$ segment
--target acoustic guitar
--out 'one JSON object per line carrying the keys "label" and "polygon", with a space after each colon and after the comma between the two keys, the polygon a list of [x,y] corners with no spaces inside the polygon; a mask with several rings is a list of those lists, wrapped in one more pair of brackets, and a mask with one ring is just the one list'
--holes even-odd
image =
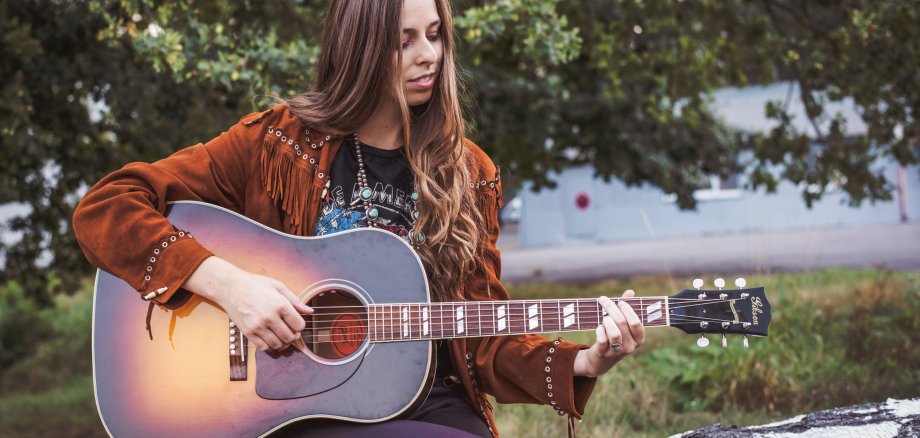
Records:
{"label": "acoustic guitar", "polygon": [[[425,401],[436,369],[433,340],[533,333],[594,330],[605,314],[595,298],[456,302],[432,302],[421,260],[401,238],[380,229],[360,229],[319,237],[296,237],[278,232],[225,209],[204,203],[182,202],[172,204],[167,217],[177,228],[187,231],[217,255],[251,272],[279,279],[316,311],[304,317],[307,327],[299,341],[282,353],[266,353],[252,348],[219,306],[190,293],[186,303],[172,310],[156,307],[149,316],[150,332],[145,324],[149,307],[127,283],[101,270],[97,273],[93,317],[93,372],[97,406],[106,430],[113,436],[150,437],[262,436],[292,422],[320,418],[360,422],[377,422],[400,417]],[[646,327],[675,327],[692,334],[716,333],[766,337],[771,314],[763,288],[742,288],[734,290],[685,290],[673,296],[627,298]]]}

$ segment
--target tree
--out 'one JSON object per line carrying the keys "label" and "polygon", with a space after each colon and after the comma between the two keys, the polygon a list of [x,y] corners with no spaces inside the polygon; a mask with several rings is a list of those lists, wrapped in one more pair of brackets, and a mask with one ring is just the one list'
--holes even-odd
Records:
{"label": "tree", "polygon": [[[472,136],[518,178],[534,181],[536,187],[553,186],[552,171],[590,162],[602,178],[618,178],[630,185],[649,183],[677,196],[680,207],[693,208],[692,193],[706,174],[748,173],[752,186],[774,189],[780,179],[802,184],[805,203],[819,199],[829,182],[838,182],[853,204],[890,198],[890,185],[874,166],[875,160],[891,156],[904,164],[917,163],[919,92],[917,6],[901,1],[713,0],[588,0],[577,2],[554,0],[456,0],[455,5]],[[0,204],[19,201],[32,207],[31,213],[8,224],[23,240],[0,250],[5,266],[0,280],[19,279],[31,293],[47,301],[46,285],[53,269],[58,289],[67,290],[88,270],[70,231],[69,220],[80,193],[102,176],[128,161],[157,159],[181,147],[214,137],[245,113],[265,106],[267,94],[293,95],[310,85],[325,1],[275,1],[182,0],[167,3],[144,0],[93,0],[69,2],[6,0],[0,4],[0,72],[2,76],[0,114]],[[717,121],[709,106],[714,89],[778,80],[796,81],[817,137],[795,130],[783,101],[772,103],[765,109],[778,126],[767,134],[734,132]],[[846,97],[853,98],[869,131],[853,136],[825,107]]]}

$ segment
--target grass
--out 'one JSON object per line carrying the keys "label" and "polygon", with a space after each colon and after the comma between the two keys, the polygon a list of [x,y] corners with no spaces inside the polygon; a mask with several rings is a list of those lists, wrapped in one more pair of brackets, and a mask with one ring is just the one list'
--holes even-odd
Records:
{"label": "grass", "polygon": [[[920,329],[920,273],[896,273],[880,270],[826,270],[805,273],[781,274],[748,278],[748,285],[764,285],[774,313],[768,338],[751,340],[751,349],[742,349],[740,339],[730,339],[729,349],[722,349],[717,341],[704,350],[695,346],[695,338],[669,328],[651,329],[646,345],[599,380],[577,433],[584,437],[660,437],[716,423],[746,425],[763,423],[825,408],[895,398],[920,396]],[[89,335],[91,303],[89,284],[74,297],[59,297],[53,308],[37,310],[14,283],[0,288],[0,424],[5,436],[105,436],[94,405],[90,365]],[[649,276],[584,285],[537,284],[516,286],[511,292],[514,298],[586,297],[617,294],[630,287],[642,295],[671,295],[690,283],[690,279]],[[494,405],[501,433],[505,436],[565,436],[567,422],[548,407],[531,405]],[[592,333],[565,334],[566,339],[591,344]]]}
{"label": "grass", "polygon": [[[716,423],[744,425],[760,424],[786,418],[795,414],[858,403],[920,396],[920,320],[914,316],[920,311],[920,274],[873,270],[828,270],[748,278],[748,285],[764,285],[774,312],[768,339],[751,339],[751,349],[744,350],[739,339],[729,339],[729,349],[723,349],[715,341],[706,349],[698,348],[692,338],[676,330],[665,328],[650,330],[647,344],[599,380],[577,432],[582,436],[613,437],[621,436],[652,437],[666,436]],[[517,287],[512,293],[515,298],[532,298],[616,295],[628,287],[643,295],[670,295],[677,292],[670,277],[645,277],[626,281],[618,280],[580,287],[555,287],[543,284]],[[496,414],[501,432],[508,436],[565,436],[567,423],[546,406],[497,405]],[[566,337],[575,342],[592,343],[590,333]],[[690,278],[677,280],[681,284],[690,284]]]}

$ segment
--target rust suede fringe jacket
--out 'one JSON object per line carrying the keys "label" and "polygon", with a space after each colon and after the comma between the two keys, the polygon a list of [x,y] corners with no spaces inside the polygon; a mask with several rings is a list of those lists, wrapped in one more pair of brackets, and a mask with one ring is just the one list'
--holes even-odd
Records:
{"label": "rust suede fringe jacket", "polygon": [[[89,190],[74,212],[73,224],[77,239],[90,262],[129,283],[143,297],[164,305],[211,252],[187,234],[173,227],[164,216],[168,201],[193,200],[220,205],[282,232],[300,236],[310,235],[321,208],[321,192],[329,178],[328,170],[342,141],[311,130],[309,145],[304,125],[282,103],[267,111],[250,114],[209,143],[193,145],[155,163],[131,163],[103,178]],[[577,351],[587,346],[531,335],[507,336],[457,339],[450,341],[454,368],[466,391],[468,402],[482,415],[494,436],[498,435],[487,393],[502,403],[534,403],[551,405],[560,415],[569,414],[570,428],[573,419],[581,417],[596,380],[574,376],[573,365]],[[486,243],[487,272],[478,276],[473,288],[464,292],[468,300],[507,300],[509,296],[500,282],[500,255],[495,245],[499,231],[497,216],[501,201],[499,174],[489,157],[471,141],[463,141],[476,158],[477,183],[472,184],[490,237]]]}

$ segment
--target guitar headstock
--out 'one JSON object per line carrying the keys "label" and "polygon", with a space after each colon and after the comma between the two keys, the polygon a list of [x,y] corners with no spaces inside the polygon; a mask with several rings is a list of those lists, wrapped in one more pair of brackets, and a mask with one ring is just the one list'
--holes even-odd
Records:
{"label": "guitar headstock", "polygon": [[[771,318],[771,309],[762,287],[746,288],[746,282],[741,277],[735,281],[737,289],[724,289],[725,281],[720,278],[715,281],[716,289],[701,289],[703,282],[699,279],[694,280],[693,285],[695,289],[686,289],[679,293],[669,297],[671,326],[679,328],[689,334],[723,334],[723,344],[725,334],[739,334],[747,336],[766,336]],[[709,342],[701,337],[700,346],[705,346]]]}

